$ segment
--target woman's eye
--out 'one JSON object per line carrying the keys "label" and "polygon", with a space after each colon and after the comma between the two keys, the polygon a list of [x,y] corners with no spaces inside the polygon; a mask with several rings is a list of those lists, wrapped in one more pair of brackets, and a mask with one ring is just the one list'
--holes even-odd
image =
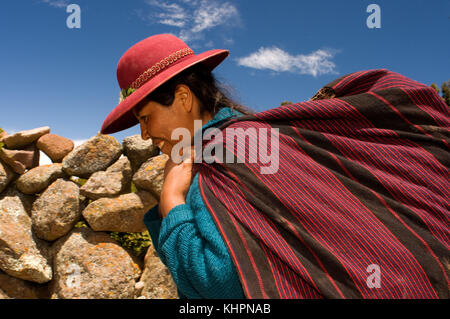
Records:
{"label": "woman's eye", "polygon": [[147,123],[148,116],[144,116],[140,118],[141,123]]}

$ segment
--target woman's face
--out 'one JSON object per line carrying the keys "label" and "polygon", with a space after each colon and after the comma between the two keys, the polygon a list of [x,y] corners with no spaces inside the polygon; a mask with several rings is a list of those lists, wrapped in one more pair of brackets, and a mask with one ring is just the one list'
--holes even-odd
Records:
{"label": "woman's face", "polygon": [[[171,155],[171,151],[174,145],[180,142],[182,138],[181,136],[176,136],[177,139],[171,139],[172,131],[177,128],[187,128],[193,138],[194,122],[195,119],[201,119],[199,115],[199,107],[197,99],[187,85],[178,85],[175,91],[173,104],[169,106],[165,106],[156,102],[145,100],[139,112],[135,114],[140,123],[141,137],[145,140],[151,138],[154,145],[158,146],[164,154]],[[192,139],[189,144],[192,145],[193,141]]]}

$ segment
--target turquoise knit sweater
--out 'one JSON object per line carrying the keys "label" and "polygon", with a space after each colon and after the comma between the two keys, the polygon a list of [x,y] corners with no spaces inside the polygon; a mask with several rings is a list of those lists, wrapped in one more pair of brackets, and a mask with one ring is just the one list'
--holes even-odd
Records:
{"label": "turquoise knit sweater", "polygon": [[[158,205],[149,210],[144,217],[144,222],[150,234],[154,246],[163,263],[168,267],[177,286],[180,297],[195,298],[245,298],[235,267],[231,259],[226,246],[213,220],[202,199],[199,188],[197,173],[194,177],[186,198],[186,204],[180,204],[171,209],[167,216],[162,221],[158,214]],[[229,108],[223,108],[207,123],[201,128],[205,129],[219,122],[243,114]]]}

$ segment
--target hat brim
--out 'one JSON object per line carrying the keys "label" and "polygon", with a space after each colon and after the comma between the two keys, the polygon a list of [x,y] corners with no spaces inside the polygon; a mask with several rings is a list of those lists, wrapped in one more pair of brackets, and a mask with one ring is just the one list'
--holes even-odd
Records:
{"label": "hat brim", "polygon": [[204,63],[211,71],[223,61],[229,54],[228,50],[215,49],[201,53],[201,54],[190,56],[175,65],[162,71],[149,80],[120,103],[111,111],[102,124],[101,131],[102,134],[109,134],[121,131],[129,128],[139,123],[132,111],[135,106],[145,98],[145,97],[170,79],[184,70],[198,63]]}

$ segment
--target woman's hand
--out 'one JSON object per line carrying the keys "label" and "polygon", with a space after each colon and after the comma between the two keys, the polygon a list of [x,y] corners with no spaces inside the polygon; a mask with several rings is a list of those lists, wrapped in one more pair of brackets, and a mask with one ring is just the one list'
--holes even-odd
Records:
{"label": "woman's hand", "polygon": [[170,157],[165,166],[164,179],[160,198],[159,209],[159,213],[162,218],[166,217],[170,210],[174,207],[181,204],[185,204],[185,200],[191,183],[192,175],[193,149],[191,149],[191,155],[182,162],[178,164],[174,163]]}

